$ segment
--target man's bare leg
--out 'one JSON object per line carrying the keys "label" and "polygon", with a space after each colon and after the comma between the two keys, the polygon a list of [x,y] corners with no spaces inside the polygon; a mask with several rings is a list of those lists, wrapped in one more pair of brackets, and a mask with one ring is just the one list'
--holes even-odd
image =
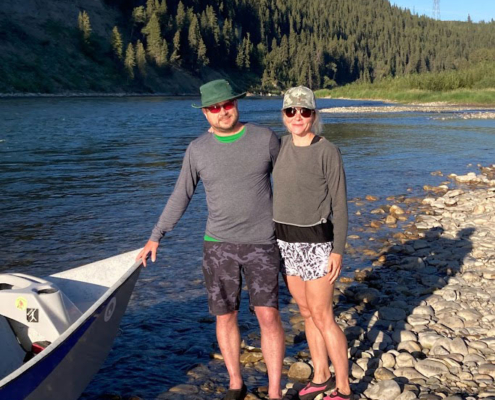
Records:
{"label": "man's bare leg", "polygon": [[272,307],[255,307],[255,312],[259,322],[261,331],[261,344],[263,356],[267,367],[269,382],[269,399],[277,399],[282,397],[281,392],[281,383],[282,367],[285,350],[285,346],[284,333],[279,313],[277,309]]}
{"label": "man's bare leg", "polygon": [[216,332],[218,342],[230,379],[229,389],[242,389],[243,381],[240,369],[240,334],[237,321],[238,312],[235,311],[227,314],[217,316]]}

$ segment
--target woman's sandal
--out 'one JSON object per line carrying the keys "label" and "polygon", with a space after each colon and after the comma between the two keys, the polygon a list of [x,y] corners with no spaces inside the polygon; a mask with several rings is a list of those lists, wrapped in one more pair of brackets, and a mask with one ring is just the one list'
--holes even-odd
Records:
{"label": "woman's sandal", "polygon": [[343,394],[338,391],[338,389],[335,389],[331,394],[323,398],[325,399],[322,400],[352,400],[353,398],[352,391],[350,394],[346,395]]}
{"label": "woman's sandal", "polygon": [[335,388],[335,379],[331,376],[328,380],[322,383],[318,384],[311,381],[302,389],[299,392],[299,398],[302,400],[312,400],[320,394],[332,389]]}

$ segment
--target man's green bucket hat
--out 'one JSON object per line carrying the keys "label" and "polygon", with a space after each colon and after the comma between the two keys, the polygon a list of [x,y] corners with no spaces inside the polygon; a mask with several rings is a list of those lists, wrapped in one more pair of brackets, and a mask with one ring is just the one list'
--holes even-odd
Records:
{"label": "man's green bucket hat", "polygon": [[192,104],[192,107],[197,108],[202,108],[210,106],[214,104],[229,100],[245,97],[246,92],[240,94],[236,94],[231,86],[228,81],[222,79],[218,79],[205,84],[200,87],[201,99],[201,105]]}

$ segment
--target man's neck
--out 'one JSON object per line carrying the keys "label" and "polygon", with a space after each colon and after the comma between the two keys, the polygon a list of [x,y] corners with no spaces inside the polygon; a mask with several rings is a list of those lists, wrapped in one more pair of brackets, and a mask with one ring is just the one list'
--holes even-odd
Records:
{"label": "man's neck", "polygon": [[214,128],[212,128],[213,133],[219,136],[230,136],[234,135],[238,133],[244,128],[244,124],[240,122],[238,122],[233,128],[227,131],[220,131]]}

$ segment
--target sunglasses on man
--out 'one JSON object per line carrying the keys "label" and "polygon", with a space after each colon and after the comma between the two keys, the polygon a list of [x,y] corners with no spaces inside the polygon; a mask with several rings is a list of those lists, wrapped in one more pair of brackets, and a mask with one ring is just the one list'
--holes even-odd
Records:
{"label": "sunglasses on man", "polygon": [[214,114],[218,113],[220,112],[222,108],[226,111],[228,111],[234,108],[235,106],[235,101],[228,101],[222,105],[218,105],[218,104],[206,107],[205,108],[210,112]]}

